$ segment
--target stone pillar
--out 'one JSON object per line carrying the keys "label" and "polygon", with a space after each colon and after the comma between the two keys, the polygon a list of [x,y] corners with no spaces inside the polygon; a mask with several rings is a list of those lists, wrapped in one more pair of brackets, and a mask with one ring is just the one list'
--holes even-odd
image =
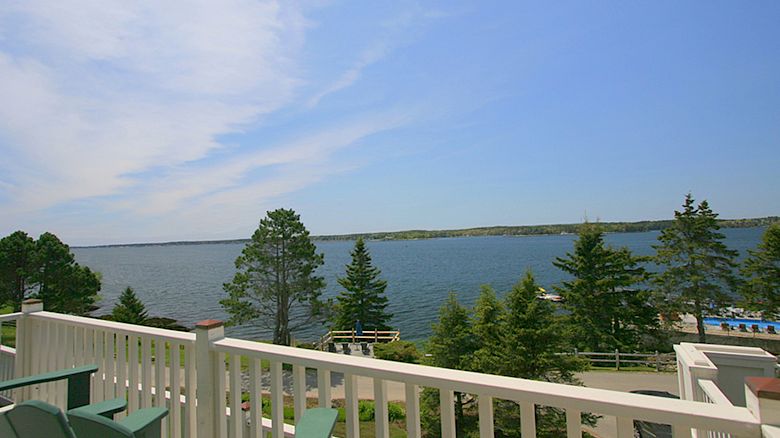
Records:
{"label": "stone pillar", "polygon": [[217,354],[211,350],[211,343],[224,338],[224,326],[222,321],[212,319],[199,322],[195,325],[196,341],[195,347],[196,355],[197,389],[196,393],[197,405],[197,438],[209,438],[219,436],[217,415],[225,415],[225,412],[217,412],[217,397],[224,397],[224,394],[216,394],[216,388],[218,379]]}

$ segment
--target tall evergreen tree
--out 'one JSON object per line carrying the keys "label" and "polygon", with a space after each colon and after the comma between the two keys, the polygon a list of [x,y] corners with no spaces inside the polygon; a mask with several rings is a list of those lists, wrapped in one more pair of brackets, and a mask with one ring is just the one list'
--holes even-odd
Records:
{"label": "tall evergreen tree", "polygon": [[0,305],[11,304],[15,311],[20,311],[22,301],[35,290],[35,281],[33,277],[36,271],[37,262],[36,255],[35,240],[22,231],[17,231],[0,240]]}
{"label": "tall evergreen tree", "polygon": [[[583,371],[588,367],[586,362],[574,356],[563,355],[559,353],[570,350],[571,345],[561,320],[556,314],[553,304],[548,301],[538,299],[539,287],[531,271],[527,271],[521,281],[512,288],[505,298],[505,317],[500,329],[502,340],[500,347],[494,350],[494,367],[500,375],[559,383],[572,384],[581,384],[576,378],[575,373]],[[565,435],[566,426],[565,413],[557,409],[539,406],[536,410],[537,437],[555,437]],[[496,429],[501,436],[518,436],[520,432],[520,406],[515,401],[501,400],[496,402]],[[584,416],[584,422],[589,425],[595,425],[595,416]]]}
{"label": "tall evergreen tree", "polygon": [[685,199],[682,211],[675,211],[673,225],[662,231],[658,239],[661,243],[656,246],[656,263],[665,268],[655,279],[657,292],[662,298],[666,311],[692,314],[696,318],[699,342],[706,342],[704,318],[709,312],[717,312],[734,300],[729,293],[737,288],[738,281],[734,272],[736,251],[728,249],[723,240],[725,236],[720,232],[716,214],[711,210],[706,200],[696,206],[692,195],[688,194]]}
{"label": "tall evergreen tree", "polygon": [[53,234],[46,232],[36,241],[20,230],[0,240],[0,301],[12,304],[15,309],[20,309],[22,301],[26,298],[33,296],[43,299],[45,308],[51,311],[82,315],[90,312],[98,298],[97,294],[101,287],[99,276],[87,267],[79,265],[67,245],[62,242]]}
{"label": "tall evergreen tree", "polygon": [[[434,366],[462,370],[472,370],[473,360],[472,356],[478,347],[471,329],[471,318],[469,310],[458,302],[455,293],[451,292],[439,312],[439,319],[432,327],[432,335],[429,339],[426,349],[430,355],[428,363]],[[440,408],[438,395],[429,390],[421,398],[423,413],[422,426],[433,436],[439,436],[440,431],[438,422],[439,415],[433,413]],[[456,417],[457,437],[464,437],[464,406],[474,400],[464,397],[464,393],[456,392],[455,411]]]}
{"label": "tall evergreen tree", "polygon": [[585,223],[581,226],[573,253],[568,253],[565,258],[558,257],[552,264],[573,277],[555,289],[564,299],[564,306],[570,313],[570,331],[576,347],[594,351],[618,349],[637,349],[642,333],[657,326],[657,310],[649,303],[651,293],[640,286],[647,276],[641,264],[645,259],[635,256],[626,248],[616,249],[605,245],[601,228],[598,224]]}
{"label": "tall evergreen tree", "polygon": [[143,303],[136,295],[131,287],[127,287],[123,293],[119,296],[119,301],[112,310],[112,318],[114,321],[133,324],[143,325],[148,320],[148,314]]}
{"label": "tall evergreen tree", "polygon": [[83,315],[91,311],[98,298],[97,292],[101,289],[99,277],[87,267],[79,265],[67,245],[60,241],[58,237],[48,232],[41,235],[36,243],[37,274],[33,277],[38,285],[38,295],[43,301],[47,309],[53,311],[79,315]]}
{"label": "tall evergreen tree", "polygon": [[749,255],[745,260],[742,267],[742,273],[746,280],[743,291],[746,302],[746,307],[762,312],[765,319],[775,320],[780,317],[780,223],[774,223],[765,230],[761,242],[756,250],[749,250]]}
{"label": "tall evergreen tree", "polygon": [[483,285],[479,296],[475,304],[472,328],[472,332],[479,348],[474,352],[472,368],[481,372],[495,374],[501,374],[503,365],[501,362],[505,339],[505,324],[506,312],[503,304],[497,297],[493,288],[488,285]]}
{"label": "tall evergreen tree", "polygon": [[362,238],[358,238],[351,254],[352,262],[346,266],[346,276],[337,280],[344,289],[337,298],[337,303],[333,322],[337,330],[350,330],[359,320],[365,329],[384,330],[389,330],[388,322],[393,316],[385,310],[389,300],[383,295],[388,282],[379,278],[381,272],[377,267],[373,266],[370,254]]}
{"label": "tall evergreen tree", "polygon": [[322,277],[315,275],[316,269],[323,264],[323,254],[316,254],[316,247],[311,241],[308,231],[300,220],[300,216],[290,209],[278,209],[267,213],[267,217],[261,220],[258,228],[235,262],[238,271],[231,282],[223,285],[229,297],[219,301],[231,316],[228,322],[232,324],[251,322],[273,332],[273,343],[289,345],[292,332],[322,318],[323,304],[319,299],[325,284]]}

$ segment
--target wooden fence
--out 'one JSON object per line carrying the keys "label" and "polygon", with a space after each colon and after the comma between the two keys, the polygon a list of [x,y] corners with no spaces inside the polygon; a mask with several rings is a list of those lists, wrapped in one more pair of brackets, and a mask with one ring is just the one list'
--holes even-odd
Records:
{"label": "wooden fence", "polygon": [[674,353],[660,353],[656,351],[652,353],[621,352],[617,349],[613,352],[581,352],[575,349],[573,353],[563,353],[588,359],[592,365],[604,367],[613,367],[617,370],[636,365],[643,365],[654,368],[657,372],[663,370],[671,371],[676,369],[676,357]]}
{"label": "wooden fence", "polygon": [[380,331],[364,330],[360,336],[355,330],[344,330],[342,331],[330,331],[325,335],[321,337],[317,344],[317,349],[322,350],[330,343],[351,343],[368,342],[372,343],[387,342],[392,342],[400,340],[400,331]]}

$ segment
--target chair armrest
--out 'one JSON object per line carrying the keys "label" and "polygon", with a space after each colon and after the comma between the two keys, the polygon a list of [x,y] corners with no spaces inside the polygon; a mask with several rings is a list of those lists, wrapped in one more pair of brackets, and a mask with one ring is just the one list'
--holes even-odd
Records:
{"label": "chair armrest", "polygon": [[312,408],[305,411],[295,428],[295,438],[330,438],[338,416],[338,410],[330,408]]}
{"label": "chair armrest", "polygon": [[90,390],[89,377],[98,370],[98,365],[87,365],[68,369],[55,371],[36,375],[23,377],[0,382],[0,391],[2,391],[43,383],[66,379],[68,380],[68,410],[89,404],[89,396]]}
{"label": "chair armrest", "polygon": [[68,413],[69,415],[75,412],[85,412],[105,417],[109,419],[113,419],[114,414],[123,411],[127,408],[127,401],[123,398],[116,398],[92,404],[69,410]]}
{"label": "chair armrest", "polygon": [[133,431],[134,438],[159,438],[161,435],[161,420],[168,415],[168,409],[159,407],[155,408],[146,408],[135,411],[119,422],[123,426]]}

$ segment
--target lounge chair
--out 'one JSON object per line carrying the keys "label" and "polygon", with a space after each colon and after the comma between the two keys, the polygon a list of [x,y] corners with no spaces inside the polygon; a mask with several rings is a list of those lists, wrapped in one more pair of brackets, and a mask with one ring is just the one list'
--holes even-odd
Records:
{"label": "lounge chair", "polygon": [[334,342],[329,342],[328,345],[328,351],[334,353],[338,352],[337,351],[336,346]]}
{"label": "lounge chair", "polygon": [[767,325],[766,330],[767,333],[770,334],[776,334],[775,326],[773,325]]}
{"label": "lounge chair", "polygon": [[88,406],[80,408],[69,410],[67,416],[55,406],[38,400],[30,400],[16,406],[5,414],[7,420],[16,438],[36,438],[40,437],[53,438],[159,438],[161,434],[161,421],[168,413],[167,408],[146,408],[135,411],[118,423],[101,415]]}
{"label": "lounge chair", "polygon": [[746,324],[740,322],[739,327],[740,332],[747,332],[747,329]]}
{"label": "lounge chair", "polygon": [[342,351],[344,354],[351,355],[351,351],[349,343],[343,343],[342,346]]}
{"label": "lounge chair", "polygon": [[751,327],[752,332],[754,333],[758,333],[760,332],[759,325],[757,324],[752,324]]}
{"label": "lounge chair", "polygon": [[338,415],[338,410],[330,408],[312,408],[306,410],[299,421],[296,425],[295,434],[295,438],[327,438],[331,437]]}
{"label": "lounge chair", "polygon": [[369,356],[370,356],[371,352],[369,346],[367,342],[362,342],[361,344],[361,348],[364,355]]}

